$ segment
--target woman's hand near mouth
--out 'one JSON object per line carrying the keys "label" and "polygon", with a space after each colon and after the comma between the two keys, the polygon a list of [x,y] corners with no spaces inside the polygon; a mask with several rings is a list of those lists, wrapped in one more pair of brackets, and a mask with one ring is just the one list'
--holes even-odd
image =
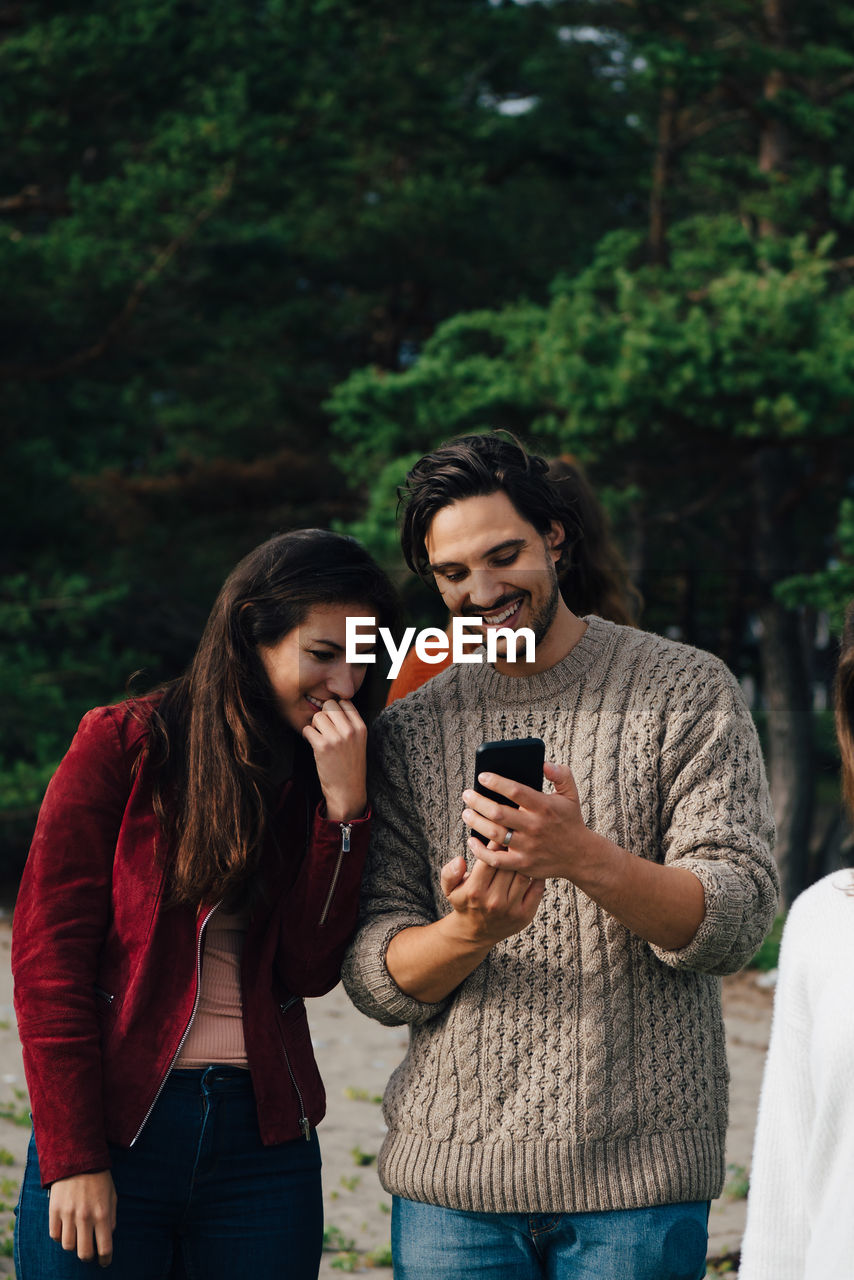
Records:
{"label": "woman's hand near mouth", "polygon": [[[363,815],[367,806],[366,785],[366,757],[367,727],[351,701],[328,699],[313,716],[310,724],[303,729],[302,734],[313,750],[317,772],[326,805],[327,817],[334,821],[345,822]],[[307,695],[312,706],[316,700]]]}

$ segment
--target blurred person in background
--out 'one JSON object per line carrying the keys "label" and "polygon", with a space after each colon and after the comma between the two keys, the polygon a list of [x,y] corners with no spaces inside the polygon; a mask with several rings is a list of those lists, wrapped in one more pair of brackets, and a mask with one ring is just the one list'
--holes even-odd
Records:
{"label": "blurred person in background", "polygon": [[20,889],[13,925],[14,996],[35,1129],[17,1211],[15,1258],[19,1280],[89,1276],[94,1259],[122,1280],[151,1280],[177,1273],[206,1280],[316,1280],[322,1247],[320,1156],[315,1130],[326,1104],[311,1045],[303,997],[321,995],[337,983],[342,953],[353,929],[369,824],[365,786],[366,727],[355,702],[366,667],[345,662],[346,616],[379,616],[391,624],[397,612],[393,590],[378,566],[354,539],[316,529],[275,536],[241,561],[219,593],[192,664],[183,676],[148,696],[89,711],[47,789]]}
{"label": "blurred person in background", "polygon": [[[854,971],[854,877],[849,869],[826,875],[797,898],[788,913],[781,945],[770,1042],[760,1098],[746,1219],[739,1280],[849,1280],[854,1274],[854,1001],[851,990]],[[843,794],[850,813],[854,814],[854,602],[847,609],[835,691],[835,719],[841,757]]]}
{"label": "blurred person in background", "polygon": [[[623,557],[612,536],[608,519],[579,463],[568,454],[549,461],[548,477],[555,483],[564,504],[575,512],[582,534],[558,577],[561,594],[568,607],[579,617],[591,613],[622,625],[636,626],[641,604],[640,594],[631,582]],[[386,706],[417,688],[451,664],[452,658],[450,649],[438,662],[423,662],[413,646],[407,653],[398,676],[392,681],[386,702]]]}

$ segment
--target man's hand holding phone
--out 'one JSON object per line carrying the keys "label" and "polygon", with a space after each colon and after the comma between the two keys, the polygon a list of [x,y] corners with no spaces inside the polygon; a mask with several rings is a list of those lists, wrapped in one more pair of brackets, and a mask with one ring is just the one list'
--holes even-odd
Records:
{"label": "man's hand holding phone", "polygon": [[489,772],[479,774],[478,783],[496,795],[495,800],[474,790],[464,791],[463,821],[486,842],[472,836],[468,843],[470,851],[498,872],[534,877],[533,884],[542,884],[547,878],[564,877],[573,883],[635,935],[671,952],[689,945],[706,914],[703,884],[687,867],[662,865],[636,855],[586,826],[581,813],[577,788],[569,767],[546,762],[544,776],[554,784],[554,793],[545,794],[520,782]]}
{"label": "man's hand holding phone", "polygon": [[596,857],[591,835],[582,818],[577,789],[570,769],[564,765],[547,763],[542,766],[544,776],[554,784],[554,793],[546,794],[515,779],[488,772],[480,772],[476,781],[492,795],[471,788],[463,793],[464,809],[462,819],[473,831],[468,843],[471,852],[494,868],[530,876],[536,879],[563,877],[575,880],[585,872],[588,860],[593,867]]}
{"label": "man's hand holding phone", "polygon": [[[455,859],[441,870],[441,886],[455,914],[446,918],[447,927],[457,929],[473,942],[492,945],[526,928],[536,913],[544,891],[544,879],[491,864],[483,849],[489,839],[489,832],[479,833],[475,821],[469,822],[465,811],[463,818],[473,831],[468,846],[477,859],[469,871],[463,858]],[[491,778],[520,785],[542,786],[544,743],[538,738],[487,741],[477,749],[475,764],[475,784],[478,801],[488,804],[502,800],[504,796],[486,790],[483,784]],[[510,778],[501,777],[505,772]]]}
{"label": "man's hand holding phone", "polygon": [[[402,991],[420,1000],[433,1003],[444,998],[473,972],[497,943],[522,931],[531,923],[541,902],[545,886],[543,878],[489,864],[488,847],[471,836],[468,847],[478,856],[470,870],[463,856],[455,857],[441,868],[441,889],[453,910],[432,923],[403,929],[392,938],[385,956],[388,971]],[[540,739],[485,743],[477,751],[475,776],[493,761],[541,786],[544,745]],[[483,796],[483,803],[494,803]]]}

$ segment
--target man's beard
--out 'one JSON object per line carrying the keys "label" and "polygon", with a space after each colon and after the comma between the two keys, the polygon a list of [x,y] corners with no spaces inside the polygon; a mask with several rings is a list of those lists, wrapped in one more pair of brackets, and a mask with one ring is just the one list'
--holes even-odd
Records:
{"label": "man's beard", "polygon": [[531,626],[537,647],[544,640],[557,614],[560,598],[560,593],[557,575],[553,565],[550,565],[551,577],[551,591],[549,595],[537,611],[532,613]]}
{"label": "man's beard", "polygon": [[[550,575],[551,589],[547,598],[543,600],[538,609],[534,610],[533,605],[528,625],[534,636],[535,648],[544,640],[556,616],[560,600],[560,592],[557,574],[550,561],[546,570]],[[498,640],[499,647],[498,654],[499,659],[507,653],[507,642],[503,637]],[[527,593],[528,602],[531,602],[531,594]]]}

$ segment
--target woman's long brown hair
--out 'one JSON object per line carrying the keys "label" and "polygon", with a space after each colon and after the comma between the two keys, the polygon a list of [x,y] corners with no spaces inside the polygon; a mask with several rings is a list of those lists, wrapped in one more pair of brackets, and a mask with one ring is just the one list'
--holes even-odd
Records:
{"label": "woman's long brown hair", "polygon": [[323,530],[309,529],[278,535],[248,554],[229,575],[215,602],[192,663],[184,675],[154,694],[147,753],[154,780],[153,800],[168,848],[170,899],[196,904],[241,895],[259,860],[266,832],[267,816],[281,778],[281,761],[302,758],[313,782],[315,776],[310,755],[299,738],[281,719],[257,649],[274,645],[302,622],[314,604],[364,604],[375,610],[379,626],[392,624],[396,615],[395,592],[382,570],[354,539]]}
{"label": "woman's long brown hair", "polygon": [[841,651],[835,685],[834,707],[836,728],[842,763],[842,783],[843,797],[850,813],[854,816],[854,601],[847,608],[844,625]]}

